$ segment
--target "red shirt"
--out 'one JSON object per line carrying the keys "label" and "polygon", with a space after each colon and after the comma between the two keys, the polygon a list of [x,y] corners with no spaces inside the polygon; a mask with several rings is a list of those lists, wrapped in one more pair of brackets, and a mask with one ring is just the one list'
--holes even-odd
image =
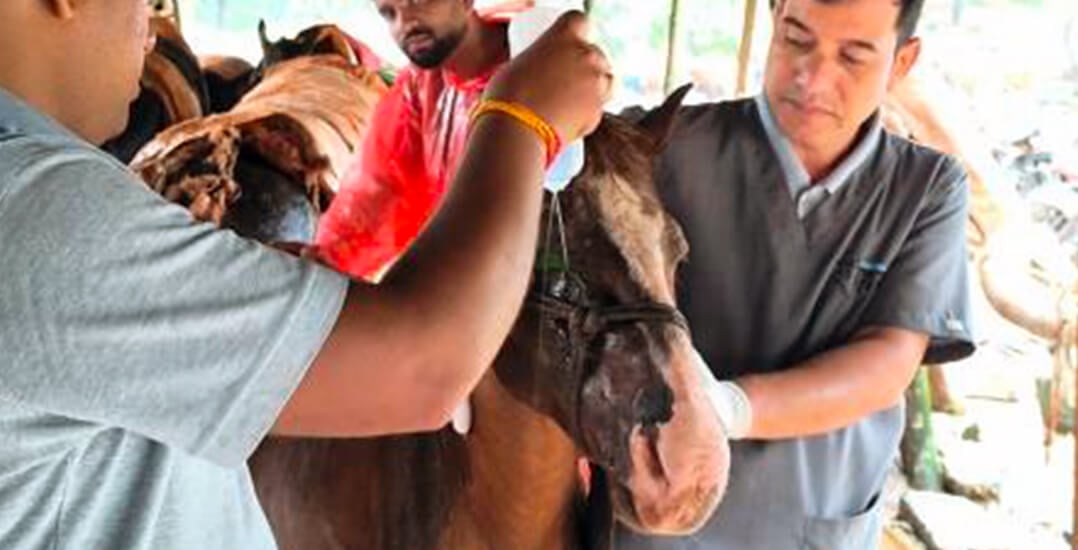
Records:
{"label": "red shirt", "polygon": [[498,66],[480,76],[463,82],[443,69],[424,70],[411,66],[400,73],[390,91],[377,106],[360,152],[342,179],[339,192],[320,222],[316,238],[318,252],[323,260],[352,276],[371,279],[403,252],[430,219],[455,174],[466,144],[470,113]]}

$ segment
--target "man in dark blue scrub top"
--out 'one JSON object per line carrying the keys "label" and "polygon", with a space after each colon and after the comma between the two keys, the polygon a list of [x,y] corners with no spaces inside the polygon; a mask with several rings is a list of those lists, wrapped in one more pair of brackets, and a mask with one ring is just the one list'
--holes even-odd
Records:
{"label": "man in dark blue scrub top", "polygon": [[695,537],[650,538],[619,531],[618,549],[822,550],[875,549],[878,545],[880,492],[903,431],[902,395],[921,362],[950,361],[971,354],[965,243],[967,183],[956,160],[889,134],[881,128],[879,110],[888,89],[906,75],[918,57],[920,42],[913,34],[924,0],[780,0],[774,8],[774,29],[762,93],[756,98],[685,108],[656,170],[666,205],[683,226],[692,250],[682,273],[679,301],[693,328],[695,344],[714,378],[706,382],[731,440],[732,455],[728,489],[717,513]]}

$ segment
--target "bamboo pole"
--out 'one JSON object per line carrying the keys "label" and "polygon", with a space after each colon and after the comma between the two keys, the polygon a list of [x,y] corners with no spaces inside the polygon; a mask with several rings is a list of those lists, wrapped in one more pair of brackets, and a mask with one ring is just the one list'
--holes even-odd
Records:
{"label": "bamboo pole", "polygon": [[680,60],[679,37],[681,33],[680,0],[671,0],[671,5],[668,25],[667,56],[666,64],[663,82],[663,88],[664,94],[669,95],[673,90],[676,84],[674,80],[675,76]]}
{"label": "bamboo pole", "polygon": [[743,22],[743,31],[739,46],[738,59],[738,70],[735,91],[735,96],[739,97],[744,95],[747,85],[748,72],[755,26],[757,7],[757,0],[746,0]]}
{"label": "bamboo pole", "polygon": [[903,468],[908,479],[910,487],[919,490],[938,491],[942,490],[942,478],[931,420],[931,393],[925,366],[920,366],[913,382],[905,393],[907,426],[900,445]]}

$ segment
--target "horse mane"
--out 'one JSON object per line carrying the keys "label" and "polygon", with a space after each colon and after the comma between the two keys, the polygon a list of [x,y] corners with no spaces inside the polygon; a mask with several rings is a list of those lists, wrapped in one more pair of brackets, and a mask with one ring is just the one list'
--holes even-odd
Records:
{"label": "horse mane", "polygon": [[[625,260],[631,277],[654,298],[660,294],[661,280],[647,275],[655,266],[657,238],[664,244],[659,249],[668,261],[678,264],[688,255],[688,245],[679,225],[666,213],[653,172],[655,158],[662,149],[665,135],[657,136],[643,124],[635,124],[621,117],[606,114],[598,129],[588,139],[585,168],[582,174],[585,183],[592,185],[590,192],[601,213],[597,218]],[[623,231],[640,213],[649,218],[664,218],[658,233],[647,236]],[[669,128],[658,130],[664,134]],[[652,258],[650,263],[642,258]]]}

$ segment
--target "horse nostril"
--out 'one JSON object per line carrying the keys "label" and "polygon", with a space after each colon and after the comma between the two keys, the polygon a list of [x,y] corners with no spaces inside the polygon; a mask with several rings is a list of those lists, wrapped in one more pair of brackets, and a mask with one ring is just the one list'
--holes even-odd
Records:
{"label": "horse nostril", "polygon": [[667,422],[672,418],[673,391],[665,384],[661,383],[643,389],[638,393],[633,405],[633,410],[636,420],[645,426],[651,426]]}

